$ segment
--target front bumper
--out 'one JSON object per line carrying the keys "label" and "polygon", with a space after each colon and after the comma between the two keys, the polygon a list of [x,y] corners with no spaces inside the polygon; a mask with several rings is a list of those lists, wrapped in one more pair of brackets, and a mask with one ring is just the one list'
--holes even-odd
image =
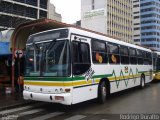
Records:
{"label": "front bumper", "polygon": [[[71,93],[67,93],[57,94],[50,94],[38,93],[26,91],[24,89],[23,94],[23,98],[26,100],[30,100],[41,101],[48,102],[59,103],[67,105],[71,105],[72,104],[72,100]],[[64,99],[56,100],[55,97],[60,97]]]}

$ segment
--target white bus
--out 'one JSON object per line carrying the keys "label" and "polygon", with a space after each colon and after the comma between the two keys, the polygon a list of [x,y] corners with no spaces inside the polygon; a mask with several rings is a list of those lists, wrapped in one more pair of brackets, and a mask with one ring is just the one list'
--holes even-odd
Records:
{"label": "white bus", "polygon": [[30,99],[32,100],[59,103],[67,105],[71,105],[96,98],[102,103],[104,103],[106,99],[107,95],[126,89],[138,86],[144,87],[146,83],[149,83],[153,78],[152,73],[153,75],[152,55],[151,50],[138,46],[117,40],[98,33],[72,27],[64,28],[50,30],[43,32],[38,33],[30,36],[26,44],[26,62],[24,84],[24,92],[23,90],[24,99]]}

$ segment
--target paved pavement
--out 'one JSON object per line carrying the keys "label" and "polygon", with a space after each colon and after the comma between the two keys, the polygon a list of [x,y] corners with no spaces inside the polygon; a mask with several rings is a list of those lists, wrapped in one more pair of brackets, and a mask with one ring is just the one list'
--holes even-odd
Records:
{"label": "paved pavement", "polygon": [[159,105],[160,98],[160,82],[156,82],[158,83],[152,83],[148,85],[143,89],[136,88],[114,94],[112,94],[105,104],[99,104],[94,100],[89,101],[78,104],[71,106],[66,106],[58,104],[41,102],[35,102],[31,104],[20,105],[18,106],[0,110],[0,120],[5,120],[9,118],[12,120],[12,119],[25,120],[121,120],[134,120],[139,118],[141,120],[147,120],[147,117],[151,119],[148,120],[160,120],[160,103]]}
{"label": "paved pavement", "polygon": [[6,109],[10,108],[24,105],[28,104],[32,104],[34,102],[32,101],[27,101],[23,100],[22,93],[16,92],[14,94],[10,93],[6,93],[5,88],[2,88],[1,86],[0,91],[0,110]]}

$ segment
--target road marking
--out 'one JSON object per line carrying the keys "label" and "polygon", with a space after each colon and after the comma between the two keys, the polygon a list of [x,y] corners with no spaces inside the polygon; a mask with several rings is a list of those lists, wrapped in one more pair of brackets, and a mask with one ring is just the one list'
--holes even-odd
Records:
{"label": "road marking", "polygon": [[0,115],[2,115],[10,113],[19,111],[28,109],[34,107],[32,106],[27,106],[23,107],[17,108],[6,110],[4,110],[0,112]]}
{"label": "road marking", "polygon": [[[16,115],[8,115],[3,117],[2,115],[2,120],[5,119],[3,120],[8,120],[13,118],[17,118],[16,119],[20,117],[21,117],[32,114],[37,113],[43,111],[43,109],[33,109],[35,110],[31,110],[24,112],[22,112]],[[23,110],[24,110],[24,109],[23,108]],[[1,119],[0,118],[0,120],[1,120]]]}
{"label": "road marking", "polygon": [[55,113],[51,113],[41,116],[31,119],[28,120],[45,120],[50,118],[53,117],[63,114],[65,112],[53,112]]}
{"label": "road marking", "polygon": [[65,119],[66,120],[79,120],[85,118],[87,116],[81,115],[76,115],[74,116],[73,116],[69,118]]}
{"label": "road marking", "polygon": [[2,111],[0,111],[0,115],[3,115],[15,112],[24,110],[32,108],[34,108],[45,105],[45,103],[37,102],[39,103],[34,103],[31,105],[26,106],[22,107],[15,108],[15,107],[11,109],[6,109]]}
{"label": "road marking", "polygon": [[35,110],[31,110],[24,112],[23,112],[17,115],[21,116],[19,117],[32,114],[40,112],[44,110],[45,109],[33,109]]}

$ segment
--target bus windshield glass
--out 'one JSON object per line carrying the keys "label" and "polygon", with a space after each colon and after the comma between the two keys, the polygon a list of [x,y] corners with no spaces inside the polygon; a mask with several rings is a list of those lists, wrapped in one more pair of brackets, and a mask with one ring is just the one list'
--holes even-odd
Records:
{"label": "bus windshield glass", "polygon": [[[25,76],[52,76],[59,77],[70,76],[71,72],[70,58],[69,45],[69,40],[64,38],[65,39],[58,38],[57,40],[52,34],[53,39],[49,38],[48,40],[44,39],[46,40],[39,39],[39,41],[37,41],[38,39],[36,38],[36,42],[31,43],[27,44],[26,49],[26,63]],[[31,37],[30,39],[35,39],[33,35],[33,38]],[[42,37],[38,37],[41,38],[43,38],[43,34]],[[44,34],[46,35],[46,33]],[[46,38],[48,37],[44,37]]]}

